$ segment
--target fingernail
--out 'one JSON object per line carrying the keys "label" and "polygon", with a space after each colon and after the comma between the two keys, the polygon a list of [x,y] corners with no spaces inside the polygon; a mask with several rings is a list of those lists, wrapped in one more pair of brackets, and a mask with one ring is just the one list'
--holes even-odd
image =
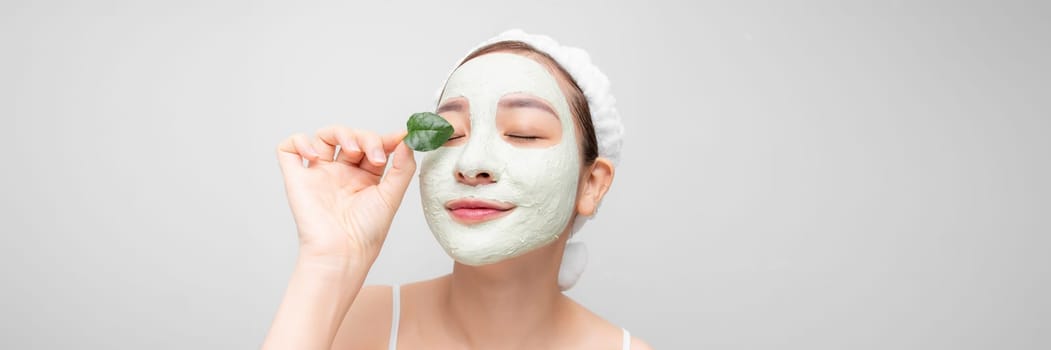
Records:
{"label": "fingernail", "polygon": [[382,152],[377,151],[373,151],[369,153],[369,158],[370,158],[376,163],[381,163],[385,161],[385,157]]}

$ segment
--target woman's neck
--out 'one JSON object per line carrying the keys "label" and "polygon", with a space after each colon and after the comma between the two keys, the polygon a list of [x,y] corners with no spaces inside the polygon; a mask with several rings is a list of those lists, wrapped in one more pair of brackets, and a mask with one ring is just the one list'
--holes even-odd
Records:
{"label": "woman's neck", "polygon": [[492,344],[525,343],[536,340],[542,335],[556,329],[558,322],[565,318],[559,312],[565,309],[565,298],[557,285],[558,272],[567,235],[563,235],[558,241],[517,257],[493,264],[482,266],[470,266],[456,263],[447,284],[446,305],[451,328],[462,330],[463,341],[475,348],[485,348]]}

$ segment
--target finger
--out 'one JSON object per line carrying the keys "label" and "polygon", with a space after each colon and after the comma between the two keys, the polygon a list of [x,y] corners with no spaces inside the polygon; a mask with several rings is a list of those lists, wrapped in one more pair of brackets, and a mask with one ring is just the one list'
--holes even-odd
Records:
{"label": "finger", "polygon": [[381,138],[373,132],[367,131],[357,131],[356,135],[359,145],[366,156],[367,160],[363,159],[359,166],[360,168],[378,176],[382,175],[387,161],[386,153],[383,148],[383,144]]}
{"label": "finger", "polygon": [[335,156],[335,161],[353,166],[357,166],[363,155],[357,143],[353,134],[353,130],[349,128],[341,126],[332,126],[319,130],[318,136],[327,143],[332,144],[339,144],[339,152]]}
{"label": "finger", "polygon": [[292,135],[292,141],[298,154],[312,163],[317,162],[320,156],[318,152],[311,146],[311,142],[306,135],[301,133],[296,134]]}
{"label": "finger", "polygon": [[402,142],[398,142],[392,156],[391,167],[382,178],[378,186],[379,191],[384,198],[386,203],[390,203],[393,207],[391,209],[396,211],[400,205],[406,191],[414,175],[416,168],[413,151],[406,145]]}
{"label": "finger", "polygon": [[384,151],[389,154],[394,151],[397,146],[404,138],[407,134],[407,130],[402,130],[397,132],[383,136],[382,140]]}
{"label": "finger", "polygon": [[279,165],[283,173],[287,174],[288,173],[297,171],[301,171],[304,165],[303,160],[308,158],[301,154],[295,143],[296,135],[292,135],[279,143],[276,151]]}
{"label": "finger", "polygon": [[334,161],[336,151],[336,147],[339,143],[336,141],[330,142],[322,137],[321,136],[325,129],[319,129],[315,132],[315,136],[311,138],[311,146],[319,153],[319,160],[329,162]]}
{"label": "finger", "polygon": [[369,131],[362,131],[358,133],[359,143],[364,151],[369,162],[376,165],[384,165],[386,162],[386,158],[387,152],[384,151],[382,139],[376,133]]}

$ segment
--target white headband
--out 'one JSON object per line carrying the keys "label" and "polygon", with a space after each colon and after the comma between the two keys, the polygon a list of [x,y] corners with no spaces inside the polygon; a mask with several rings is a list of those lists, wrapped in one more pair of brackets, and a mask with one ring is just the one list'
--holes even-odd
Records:
{"label": "white headband", "polygon": [[[515,41],[527,44],[551,57],[568,73],[581,89],[588,103],[598,146],[598,155],[609,160],[615,167],[619,162],[624,133],[624,129],[620,116],[615,107],[615,99],[610,92],[610,83],[608,77],[593,64],[588,53],[582,49],[561,45],[548,36],[529,34],[519,29],[513,29],[504,32],[483,42],[469,51],[468,55],[485,46],[498,42]],[[582,242],[574,241],[567,244],[559,271],[558,284],[563,291],[571,288],[579,278],[587,264],[587,250]],[[578,216],[573,223],[573,236],[591,217]],[[435,100],[440,99],[444,82],[436,94]]]}

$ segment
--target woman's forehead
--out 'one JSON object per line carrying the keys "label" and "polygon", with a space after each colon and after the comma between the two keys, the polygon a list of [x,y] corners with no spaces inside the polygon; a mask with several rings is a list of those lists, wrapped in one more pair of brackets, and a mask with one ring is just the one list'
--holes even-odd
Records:
{"label": "woman's forehead", "polygon": [[445,93],[442,99],[461,96],[471,99],[482,97],[497,97],[509,93],[519,92],[532,94],[550,100],[556,100],[556,96],[564,98],[558,83],[545,66],[530,58],[510,53],[491,53],[473,59],[458,67],[450,77],[445,87]]}

